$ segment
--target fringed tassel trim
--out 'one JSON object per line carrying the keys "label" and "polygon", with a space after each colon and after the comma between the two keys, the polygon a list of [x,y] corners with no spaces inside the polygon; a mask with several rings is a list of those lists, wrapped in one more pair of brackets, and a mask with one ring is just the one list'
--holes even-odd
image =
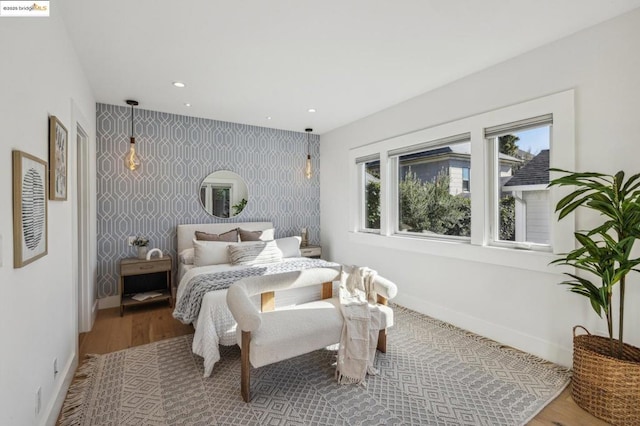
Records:
{"label": "fringed tassel trim", "polygon": [[91,354],[87,354],[84,362],[76,371],[73,381],[68,390],[59,418],[59,426],[80,426],[84,417],[84,413],[81,408],[87,397],[87,392],[89,391],[93,375],[97,366],[100,355]]}
{"label": "fringed tassel trim", "polygon": [[351,377],[343,374],[336,370],[335,375],[339,384],[344,385],[354,384],[358,384],[364,387],[366,387],[366,382],[365,380],[361,378]]}

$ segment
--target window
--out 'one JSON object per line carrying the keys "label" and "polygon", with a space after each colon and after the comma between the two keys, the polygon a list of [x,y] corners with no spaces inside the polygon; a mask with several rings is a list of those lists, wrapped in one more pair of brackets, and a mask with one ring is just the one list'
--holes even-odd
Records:
{"label": "window", "polygon": [[360,213],[360,229],[367,231],[380,231],[380,190],[381,186],[380,177],[380,164],[379,155],[355,159],[360,169],[360,190],[361,194]]}
{"label": "window", "polygon": [[467,167],[463,167],[462,170],[462,189],[465,193],[470,191],[470,169]]}
{"label": "window", "polygon": [[349,161],[353,166],[349,171],[349,239],[361,244],[509,266],[538,271],[547,271],[554,254],[570,251],[574,244],[574,221],[568,220],[557,222],[553,207],[566,195],[562,187],[547,188],[550,178],[548,168],[575,170],[575,131],[574,92],[570,90],[443,123],[354,147],[349,150]]}
{"label": "window", "polygon": [[206,211],[216,216],[223,217],[229,217],[230,205],[230,201],[232,198],[232,191],[233,189],[231,185],[224,185],[204,184],[204,182],[200,189],[200,199]]}
{"label": "window", "polygon": [[550,136],[552,117],[551,114],[485,129],[485,135],[489,144],[490,162],[489,166],[492,183],[491,204],[492,220],[491,239],[492,243],[521,246],[528,248],[548,248],[551,243],[550,229],[552,218],[552,209],[550,191],[547,187],[549,180],[550,154]]}
{"label": "window", "polygon": [[[397,201],[398,211],[397,232],[419,233],[430,236],[470,237],[471,223],[471,208],[469,186],[469,170],[471,162],[471,146],[468,133],[436,141],[388,153],[395,158],[397,171]],[[465,190],[465,172],[467,185]]]}

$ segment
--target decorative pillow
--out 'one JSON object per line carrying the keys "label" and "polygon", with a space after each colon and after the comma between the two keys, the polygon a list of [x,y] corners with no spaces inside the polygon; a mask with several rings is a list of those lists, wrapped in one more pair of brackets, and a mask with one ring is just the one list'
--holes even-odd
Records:
{"label": "decorative pillow", "polygon": [[278,247],[275,241],[262,241],[260,242],[228,245],[229,262],[234,265],[253,265],[280,262],[283,257],[283,253]]}
{"label": "decorative pillow", "polygon": [[179,262],[188,265],[193,265],[194,263],[194,248],[189,248],[180,252],[179,257]]}
{"label": "decorative pillow", "polygon": [[291,237],[276,239],[275,241],[278,247],[282,252],[283,258],[294,257],[301,257],[300,247],[301,241],[301,236],[293,236]]}
{"label": "decorative pillow", "polygon": [[201,231],[195,231],[195,236],[196,240],[205,241],[217,241],[234,242],[238,242],[238,230],[237,228],[221,234],[214,234]]}
{"label": "decorative pillow", "polygon": [[201,266],[221,264],[229,263],[228,250],[227,251],[228,242],[218,241],[200,241],[193,239],[194,251],[194,266]]}
{"label": "decorative pillow", "polygon": [[239,228],[240,241],[244,242],[245,241],[270,241],[274,239],[274,229],[272,228],[260,231],[250,231]]}

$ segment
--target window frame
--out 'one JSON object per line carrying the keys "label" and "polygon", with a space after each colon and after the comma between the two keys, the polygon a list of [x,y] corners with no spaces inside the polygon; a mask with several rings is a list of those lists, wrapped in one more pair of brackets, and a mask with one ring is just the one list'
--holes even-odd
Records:
{"label": "window frame", "polygon": [[[486,194],[490,182],[487,161],[487,146],[484,129],[546,114],[554,114],[550,140],[550,167],[575,171],[575,132],[574,89],[562,92],[440,124],[364,144],[348,150],[349,171],[349,242],[391,249],[459,259],[537,271],[550,272],[549,262],[556,258],[553,254],[570,251],[574,245],[574,220],[570,217],[560,222],[554,214],[551,220],[551,251],[532,250],[527,247],[502,247],[490,244],[490,214]],[[472,217],[470,241],[458,241],[447,238],[433,238],[428,236],[399,234],[395,228],[398,213],[395,201],[398,195],[392,177],[397,175],[397,169],[389,154],[431,140],[445,139],[463,133],[470,133],[472,164],[470,170],[471,210]],[[381,176],[381,227],[379,235],[358,231],[358,192],[356,158],[373,154],[379,155]],[[550,191],[550,205],[554,207],[561,198],[571,192],[569,187],[553,187]]]}
{"label": "window frame", "polygon": [[[487,187],[489,191],[488,198],[489,224],[487,244],[492,246],[506,248],[547,252],[553,252],[551,229],[549,237],[550,243],[546,244],[529,241],[508,241],[499,239],[499,232],[500,226],[499,222],[500,182],[500,170],[499,147],[498,138],[503,135],[514,134],[521,130],[512,130],[506,129],[504,132],[494,135],[485,139],[486,143],[488,184]],[[553,123],[529,127],[529,129],[549,127],[549,151],[552,152],[551,139],[553,128]],[[550,196],[548,211],[550,219],[554,219]],[[525,211],[524,218],[528,217]]]}
{"label": "window frame", "polygon": [[[447,137],[420,143],[413,146],[408,146],[403,149],[394,150],[387,153],[391,172],[390,184],[392,189],[391,201],[394,206],[393,223],[393,235],[411,236],[419,238],[460,242],[466,243],[471,241],[471,236],[461,236],[438,234],[424,233],[400,230],[399,224],[401,215],[400,210],[399,188],[400,180],[400,158],[405,155],[422,152],[462,143],[471,143],[470,133],[467,132]],[[471,164],[471,154],[468,162]]]}

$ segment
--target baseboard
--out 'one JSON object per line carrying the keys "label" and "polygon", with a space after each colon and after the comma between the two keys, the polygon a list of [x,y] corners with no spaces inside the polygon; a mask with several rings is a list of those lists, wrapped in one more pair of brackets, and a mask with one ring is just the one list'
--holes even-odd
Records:
{"label": "baseboard", "polygon": [[44,425],[49,426],[55,426],[57,420],[69,388],[74,377],[79,362],[77,353],[76,351],[65,366],[63,373],[64,374],[63,379],[58,381],[58,388],[54,392],[55,398],[52,398],[50,403],[47,409],[46,416],[43,416],[44,420]]}
{"label": "baseboard", "polygon": [[413,295],[403,293],[395,298],[393,302],[432,317],[504,344],[566,367],[572,367],[572,348],[565,348],[552,342],[497,324],[453,310],[449,308],[434,304]]}
{"label": "baseboard", "polygon": [[110,296],[103,298],[98,299],[99,305],[99,310],[117,307],[121,306],[120,305],[120,299],[119,295],[115,295],[117,296]]}

